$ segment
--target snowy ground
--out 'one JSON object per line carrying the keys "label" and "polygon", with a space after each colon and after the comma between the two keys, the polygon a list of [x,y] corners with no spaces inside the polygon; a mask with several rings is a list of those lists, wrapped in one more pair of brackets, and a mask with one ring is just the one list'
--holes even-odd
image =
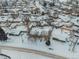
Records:
{"label": "snowy ground", "polygon": [[16,51],[10,50],[3,50],[2,53],[11,57],[11,59],[37,59],[35,58],[42,59],[52,59],[45,56],[38,55],[33,53],[29,53]]}
{"label": "snowy ground", "polygon": [[[51,39],[51,46],[47,47],[49,46],[46,46],[44,41],[40,42],[38,39],[37,42],[34,42],[28,39],[28,37],[27,33],[23,33],[19,36],[8,36],[9,38],[10,39],[6,42],[0,42],[0,45],[9,46],[19,47],[24,48],[28,48],[40,51],[43,51],[54,54],[61,56],[62,56],[72,59],[78,59],[79,58],[78,54],[79,56],[79,49],[78,51],[79,47],[78,45],[77,45],[74,52],[69,51],[69,43],[66,42],[66,43],[59,42]],[[53,29],[52,36],[64,41],[66,41],[67,36],[68,38],[68,33],[62,32],[61,29]],[[5,27],[2,28],[7,32],[5,33],[10,33],[17,34],[18,35],[20,31],[26,31],[28,30],[24,27],[26,26],[20,25],[22,26],[17,26],[17,27],[13,29]],[[73,18],[72,22],[76,22],[74,23],[78,24]],[[12,28],[13,27],[17,24],[12,24]],[[11,51],[8,53],[16,53],[12,51]],[[64,21],[66,18],[68,17],[64,17]],[[60,16],[61,18],[64,16]],[[18,55],[17,56],[19,59]],[[28,54],[27,52],[26,54]],[[13,56],[12,54],[11,56]],[[30,58],[29,56],[28,58]]]}
{"label": "snowy ground", "polygon": [[[64,43],[58,41],[52,40],[52,37],[51,40],[51,45],[50,46],[46,46],[44,41],[40,42],[39,38],[36,42],[34,42],[29,39],[28,40],[28,36],[26,32],[24,33],[20,34],[22,35],[17,36],[9,36],[8,34],[9,40],[6,42],[0,42],[0,45],[9,46],[17,47],[24,48],[28,48],[40,51],[44,51],[49,53],[56,54],[57,55],[66,57],[70,59],[79,59],[79,52],[78,48],[79,50],[79,45],[77,45],[74,52],[70,51],[69,50],[69,43],[68,42],[64,42]],[[50,59],[42,56],[36,55],[34,55],[29,53],[20,52],[16,51],[5,51],[2,52],[7,54],[7,52],[8,52],[9,55],[15,59],[16,56],[17,59],[23,58],[24,59],[23,57],[25,57],[25,59],[27,58],[28,55],[28,57],[28,59],[30,59],[30,56],[29,55],[31,55],[35,58],[33,59],[36,59],[36,56],[39,57],[41,57],[43,59]],[[77,23],[77,21],[79,18],[79,17],[77,17],[66,15],[61,15],[60,13],[59,18],[61,18],[57,20],[55,19],[57,22],[55,23],[59,23],[59,25],[65,24],[63,23],[65,22],[69,22],[67,21],[71,22],[68,24],[73,23],[77,25],[79,25],[79,20]],[[7,28],[8,27],[3,27],[3,28],[7,34],[8,33],[17,34],[17,35],[21,32],[19,31],[27,31],[27,28],[24,26],[23,25],[15,27],[16,24],[12,24],[12,26]],[[66,41],[66,37],[67,39],[69,35],[68,34],[70,33],[61,31],[61,29],[57,28],[59,29],[53,29],[52,36],[53,37],[55,37],[61,40]],[[37,18],[33,17],[31,16],[30,20],[32,21],[36,21],[36,19],[38,20],[37,21],[43,20],[44,19],[48,19],[48,17],[46,14],[45,16],[41,16]],[[14,20],[7,17],[8,16],[2,17],[1,15],[0,20],[1,21],[6,21],[7,19],[11,21],[12,20]],[[44,11],[43,6],[40,5],[38,1],[37,0],[36,5],[41,11]],[[19,16],[20,18],[15,19],[15,21],[18,20],[18,21],[22,21],[22,17]],[[74,29],[78,29],[79,28],[73,27]],[[61,2],[64,2],[64,0],[61,0]],[[1,24],[5,26],[7,24]],[[14,54],[16,54],[16,55],[14,58]],[[18,57],[19,56],[20,56],[22,57]],[[53,9],[55,9],[54,7]],[[62,11],[61,9],[60,11]]]}
{"label": "snowy ground", "polygon": [[[21,48],[30,48],[30,49],[34,49],[39,51],[44,51],[49,53],[49,52],[57,55],[63,56],[71,59],[77,59],[79,54],[79,51],[78,48],[79,48],[79,46],[77,46],[75,52],[72,52],[68,50],[69,49],[69,46],[68,43],[61,43],[61,42],[57,42],[57,41],[51,40],[52,45],[48,47],[48,46],[46,46],[44,41],[41,42],[39,40],[37,42],[33,42],[28,40],[28,37],[27,34],[25,33],[22,36],[9,36],[10,40],[8,40],[7,42],[0,42],[0,45],[4,45],[5,46],[6,45],[7,46],[21,47]],[[66,34],[60,32],[60,31],[58,31],[59,29],[56,32],[58,31],[58,34],[55,34],[57,38],[57,37],[61,39],[64,39],[64,37],[66,37]],[[62,33],[63,35],[61,35]],[[55,32],[55,31],[54,31]],[[50,49],[51,48],[51,49]]]}

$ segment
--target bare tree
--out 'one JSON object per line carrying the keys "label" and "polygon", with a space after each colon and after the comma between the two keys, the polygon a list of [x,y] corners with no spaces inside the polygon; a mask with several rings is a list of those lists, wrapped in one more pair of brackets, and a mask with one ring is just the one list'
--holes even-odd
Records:
{"label": "bare tree", "polygon": [[[79,37],[78,34],[79,36],[78,30],[74,31],[74,30],[70,32],[70,38],[69,36],[70,40],[70,45],[68,46],[70,46],[69,50],[74,51],[76,46],[78,42]],[[77,34],[77,35],[76,36],[76,34]]]}

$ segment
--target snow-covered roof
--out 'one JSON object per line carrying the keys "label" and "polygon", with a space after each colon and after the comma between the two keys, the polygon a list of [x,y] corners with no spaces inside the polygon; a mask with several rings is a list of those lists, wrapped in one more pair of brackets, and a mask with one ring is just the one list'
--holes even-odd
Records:
{"label": "snow-covered roof", "polygon": [[48,20],[49,19],[48,15],[43,15],[45,16],[39,16],[37,17],[31,16],[30,21],[41,21]]}
{"label": "snow-covered roof", "polygon": [[0,16],[0,21],[7,21],[8,20],[8,16]]}
{"label": "snow-covered roof", "polygon": [[60,17],[62,21],[66,22],[70,20],[71,20],[68,15],[59,15],[59,19]]}
{"label": "snow-covered roof", "polygon": [[61,31],[61,29],[54,29],[52,34],[54,38],[55,37],[58,38],[60,40],[66,41],[66,39],[68,36],[68,34],[64,32]]}
{"label": "snow-covered roof", "polygon": [[[48,31],[52,30],[52,28],[47,26],[47,27],[36,27],[31,29],[31,31],[30,31],[31,34],[37,34],[37,35],[41,35],[44,34],[45,35],[45,34],[48,34]],[[43,32],[43,33],[42,32]],[[41,33],[42,33],[42,34]]]}

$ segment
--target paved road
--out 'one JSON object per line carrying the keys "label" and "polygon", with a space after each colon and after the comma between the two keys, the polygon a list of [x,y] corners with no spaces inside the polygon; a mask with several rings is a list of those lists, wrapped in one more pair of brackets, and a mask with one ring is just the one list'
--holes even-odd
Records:
{"label": "paved road", "polygon": [[52,58],[57,59],[67,59],[67,58],[60,56],[59,56],[49,53],[41,51],[33,50],[34,49],[22,48],[17,47],[5,46],[0,46],[0,49],[7,50],[14,50],[22,52],[25,52],[32,53],[40,55],[51,58],[54,59]]}

